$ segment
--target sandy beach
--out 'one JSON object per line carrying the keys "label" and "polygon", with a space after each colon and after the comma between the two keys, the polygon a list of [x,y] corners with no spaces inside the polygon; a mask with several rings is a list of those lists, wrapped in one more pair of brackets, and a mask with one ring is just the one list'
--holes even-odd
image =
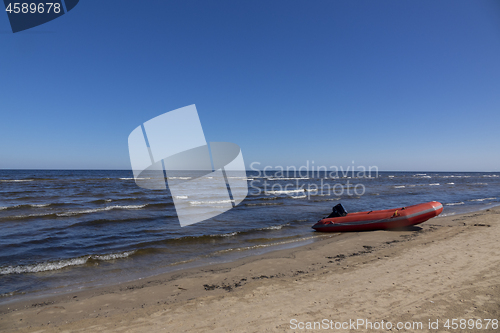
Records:
{"label": "sandy beach", "polygon": [[63,0],[53,2],[4,0],[5,13],[0,15],[1,63],[0,200],[0,333],[63,333],[350,332],[489,332],[500,333],[500,154],[500,61],[500,0],[384,1],[98,1]]}
{"label": "sandy beach", "polygon": [[[13,302],[4,302],[0,307],[0,330],[4,332],[204,332],[265,332],[308,331],[426,331],[439,332],[458,331],[477,332],[496,331],[493,319],[500,319],[500,206],[487,210],[468,214],[435,218],[409,230],[346,233],[302,247],[277,251],[232,262],[175,272],[133,282],[74,293]],[[452,322],[458,325],[456,330],[445,328],[448,319]],[[460,329],[460,319],[465,319],[467,327]]]}

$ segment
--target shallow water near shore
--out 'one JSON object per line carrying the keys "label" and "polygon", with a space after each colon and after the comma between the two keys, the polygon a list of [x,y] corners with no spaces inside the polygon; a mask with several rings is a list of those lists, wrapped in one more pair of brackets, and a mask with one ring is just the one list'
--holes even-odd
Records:
{"label": "shallow water near shore", "polygon": [[[59,292],[136,279],[175,270],[218,262],[224,262],[273,250],[302,245],[334,235],[314,232],[310,227],[320,218],[330,213],[332,207],[340,201],[349,212],[400,207],[435,200],[444,204],[443,216],[481,210],[500,204],[500,178],[498,173],[379,172],[371,175],[341,174],[336,177],[329,174],[316,172],[288,173],[247,171],[249,196],[235,208],[206,221],[180,228],[172,198],[168,191],[145,190],[137,186],[130,171],[19,171],[1,170],[0,175],[0,286],[1,302],[12,300],[17,296]],[[217,202],[211,200],[192,202],[186,196],[186,205],[217,206]]]}

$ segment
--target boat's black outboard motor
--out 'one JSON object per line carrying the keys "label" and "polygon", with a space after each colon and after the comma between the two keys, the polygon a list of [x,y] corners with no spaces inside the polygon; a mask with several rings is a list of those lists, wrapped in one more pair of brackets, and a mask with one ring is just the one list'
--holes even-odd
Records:
{"label": "boat's black outboard motor", "polygon": [[332,208],[332,213],[326,218],[341,217],[346,216],[347,214],[347,212],[341,204],[340,203],[338,204]]}

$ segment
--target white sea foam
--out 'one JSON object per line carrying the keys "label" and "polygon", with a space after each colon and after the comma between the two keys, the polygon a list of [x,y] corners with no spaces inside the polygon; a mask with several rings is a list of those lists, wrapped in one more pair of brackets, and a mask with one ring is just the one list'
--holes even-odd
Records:
{"label": "white sea foam", "polygon": [[[121,180],[134,180],[133,176],[132,178],[118,178]],[[150,178],[138,178],[140,177],[134,179],[141,180],[152,179]]]}
{"label": "white sea foam", "polygon": [[27,182],[34,181],[34,179],[24,179],[20,180],[14,179],[16,180],[11,180],[5,179],[7,180],[0,180],[2,182]]}
{"label": "white sea foam", "polygon": [[114,206],[110,206],[101,208],[91,209],[86,210],[74,211],[59,213],[55,214],[58,216],[70,216],[82,214],[95,213],[99,212],[112,210],[117,209],[140,209],[144,208],[148,205],[146,204],[142,204],[144,205],[133,205],[117,206],[119,205]]}
{"label": "white sea foam", "polygon": [[260,229],[261,230],[278,230],[282,229],[283,226],[270,226],[272,227],[268,227]]}
{"label": "white sea foam", "polygon": [[53,262],[43,263],[28,265],[11,266],[0,268],[0,275],[14,274],[31,273],[50,271],[61,269],[65,267],[71,266],[82,265],[86,263],[89,257],[83,258],[78,258]]}
{"label": "white sea foam", "polygon": [[57,261],[26,265],[10,266],[0,268],[0,275],[31,273],[59,270],[60,269],[71,266],[76,266],[85,264],[90,259],[103,261],[112,260],[123,258],[127,257],[136,251],[129,251],[127,252],[117,253],[113,254],[99,255],[94,255]]}
{"label": "white sea foam", "polygon": [[9,209],[13,209],[27,207],[37,208],[41,208],[45,207],[50,206],[50,203],[46,203],[48,204],[23,204],[12,206],[8,206],[0,207],[0,210]]}
{"label": "white sea foam", "polygon": [[441,216],[438,217],[443,217],[456,215],[456,212],[451,212],[447,213],[443,213],[439,215]]}
{"label": "white sea foam", "polygon": [[434,184],[429,184],[429,186],[440,186],[440,183],[432,183]]}
{"label": "white sea foam", "polygon": [[424,173],[422,174],[416,174],[413,176],[424,176],[428,175]]}
{"label": "white sea foam", "polygon": [[238,234],[238,232],[232,232],[230,233],[223,234],[219,234],[209,235],[212,237],[229,237],[234,236]]}
{"label": "white sea foam", "polygon": [[449,183],[445,183],[449,185],[454,185],[456,183],[451,182]]}
{"label": "white sea foam", "polygon": [[282,225],[273,226],[265,227],[257,230],[279,230],[283,228],[285,226],[287,226],[291,224],[287,223]]}
{"label": "white sea foam", "polygon": [[182,195],[178,195],[180,196],[174,196],[174,198],[179,199],[188,199],[188,196]]}
{"label": "white sea foam", "polygon": [[447,203],[444,205],[449,206],[462,205],[466,203],[462,202],[459,202],[457,203]]}
{"label": "white sea foam", "polygon": [[109,260],[113,260],[125,258],[129,256],[135,252],[136,251],[128,251],[126,252],[118,253],[102,255],[94,255],[90,256],[90,259],[106,261]]}
{"label": "white sea foam", "polygon": [[304,195],[300,196],[289,196],[294,199],[300,199],[308,197],[306,196],[308,195]]}
{"label": "white sea foam", "polygon": [[394,178],[396,176],[392,175],[389,175],[388,178]]}
{"label": "white sea foam", "polygon": [[478,202],[487,201],[494,200],[497,198],[495,197],[491,197],[489,198],[474,199],[468,200],[471,201]]}
{"label": "white sea foam", "polygon": [[3,297],[8,297],[12,296],[16,294],[16,292],[8,292],[10,293],[6,293],[0,294],[0,298]]}
{"label": "white sea foam", "polygon": [[405,188],[405,186],[404,185],[401,185],[397,186],[392,186],[395,188]]}
{"label": "white sea foam", "polygon": [[23,219],[33,217],[42,217],[51,215],[54,213],[42,213],[40,214],[32,214],[24,215],[10,216],[7,218],[12,219]]}
{"label": "white sea foam", "polygon": [[191,179],[193,177],[168,177],[169,181],[171,178],[172,180],[176,179],[185,180]]}
{"label": "white sea foam", "polygon": [[274,194],[284,194],[293,193],[304,192],[304,189],[299,189],[295,190],[288,190],[274,191],[270,191],[264,192],[267,194],[265,195]]}

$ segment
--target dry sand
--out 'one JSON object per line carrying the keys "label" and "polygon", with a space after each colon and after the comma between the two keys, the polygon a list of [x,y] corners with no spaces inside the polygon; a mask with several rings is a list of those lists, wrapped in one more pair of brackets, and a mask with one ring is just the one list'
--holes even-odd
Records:
{"label": "dry sand", "polygon": [[[193,332],[279,332],[305,331],[299,327],[316,322],[341,325],[356,320],[367,320],[374,324],[391,322],[393,331],[397,331],[397,323],[422,322],[422,329],[401,329],[413,332],[500,332],[500,329],[485,328],[486,319],[500,319],[500,206],[489,210],[465,215],[435,218],[409,230],[341,234],[303,247],[273,252],[232,262],[166,274],[129,283],[75,293],[0,305],[0,332]],[[445,321],[453,319],[482,319],[483,329],[445,329]],[[350,325],[345,329],[336,330],[334,325],[331,331],[356,332],[369,331],[378,332],[391,331],[387,329],[367,329],[362,325],[354,328]],[[434,323],[438,320],[438,330],[429,329],[429,320]]]}

